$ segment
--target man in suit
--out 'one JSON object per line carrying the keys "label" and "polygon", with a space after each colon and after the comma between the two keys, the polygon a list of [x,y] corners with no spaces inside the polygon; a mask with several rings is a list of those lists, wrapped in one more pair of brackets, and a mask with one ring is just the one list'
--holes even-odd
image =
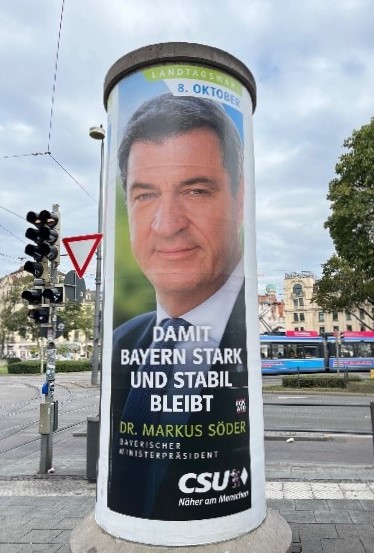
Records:
{"label": "man in suit", "polygon": [[[121,325],[114,331],[112,373],[112,430],[108,496],[108,505],[112,510],[132,516],[165,520],[184,520],[222,516],[247,509],[251,506],[245,310],[243,266],[240,235],[243,213],[242,145],[236,127],[218,103],[202,98],[164,94],[145,103],[134,114],[127,125],[119,150],[119,163],[126,196],[132,249],[136,261],[156,290],[157,312],[144,314]],[[229,499],[221,498],[230,491]]]}

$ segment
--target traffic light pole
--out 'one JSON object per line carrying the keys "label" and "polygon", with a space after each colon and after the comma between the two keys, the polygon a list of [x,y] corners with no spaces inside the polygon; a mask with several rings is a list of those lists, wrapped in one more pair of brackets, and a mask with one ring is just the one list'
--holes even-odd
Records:
{"label": "traffic light pole", "polygon": [[[58,402],[54,400],[54,387],[56,363],[56,344],[55,346],[56,334],[57,311],[55,303],[50,303],[50,318],[48,326],[47,338],[46,365],[46,380],[42,390],[45,395],[45,401],[40,406],[40,423],[41,445],[41,452],[39,470],[40,473],[48,473],[53,467],[53,432],[58,428]],[[58,269],[59,259],[50,261],[50,284],[52,288],[58,284]],[[58,205],[54,205],[52,213],[60,217]]]}

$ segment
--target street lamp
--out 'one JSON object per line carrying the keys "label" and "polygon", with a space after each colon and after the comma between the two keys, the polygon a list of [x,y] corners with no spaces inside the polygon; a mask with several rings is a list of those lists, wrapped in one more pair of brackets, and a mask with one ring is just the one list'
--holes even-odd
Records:
{"label": "street lamp", "polygon": [[[99,361],[99,344],[101,332],[100,326],[101,290],[102,251],[101,240],[96,251],[96,274],[95,281],[96,285],[94,313],[94,334],[92,360],[91,385],[97,385],[98,381]],[[89,130],[89,136],[96,140],[101,140],[101,155],[100,172],[99,193],[98,216],[98,233],[102,234],[103,183],[104,159],[104,147],[105,131],[101,124],[100,127],[91,127]]]}

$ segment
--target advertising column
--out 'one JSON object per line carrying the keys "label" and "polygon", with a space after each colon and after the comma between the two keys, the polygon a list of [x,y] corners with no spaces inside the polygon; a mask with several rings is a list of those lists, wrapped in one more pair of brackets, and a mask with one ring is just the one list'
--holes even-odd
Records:
{"label": "advertising column", "polygon": [[151,545],[171,546],[205,544],[234,538],[259,527],[265,516],[264,452],[255,242],[255,201],[252,117],[256,100],[255,82],[249,70],[236,58],[218,49],[187,43],[166,43],[142,48],[119,59],[108,72],[104,89],[104,100],[108,115],[108,160],[105,226],[105,293],[100,453],[96,521],[107,532],[123,539]]}

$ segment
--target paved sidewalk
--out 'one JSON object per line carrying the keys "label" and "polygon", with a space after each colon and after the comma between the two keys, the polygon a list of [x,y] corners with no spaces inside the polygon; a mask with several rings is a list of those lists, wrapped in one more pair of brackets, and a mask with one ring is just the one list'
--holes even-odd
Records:
{"label": "paved sidewalk", "polygon": [[[96,486],[85,479],[86,463],[86,449],[85,424],[76,424],[72,417],[72,430],[56,434],[54,446],[54,474],[38,476],[40,452],[34,441],[27,447],[10,449],[0,456],[0,553],[68,553],[71,530],[94,508]],[[289,523],[293,531],[293,553],[374,553],[374,470],[372,466],[340,465],[291,464],[276,462],[266,464],[266,493],[268,507],[277,510]],[[94,415],[96,411],[86,412],[83,407],[90,401],[88,388],[73,399],[79,413]],[[14,417],[9,419],[13,427],[16,423]],[[66,403],[69,410],[72,403]]]}

